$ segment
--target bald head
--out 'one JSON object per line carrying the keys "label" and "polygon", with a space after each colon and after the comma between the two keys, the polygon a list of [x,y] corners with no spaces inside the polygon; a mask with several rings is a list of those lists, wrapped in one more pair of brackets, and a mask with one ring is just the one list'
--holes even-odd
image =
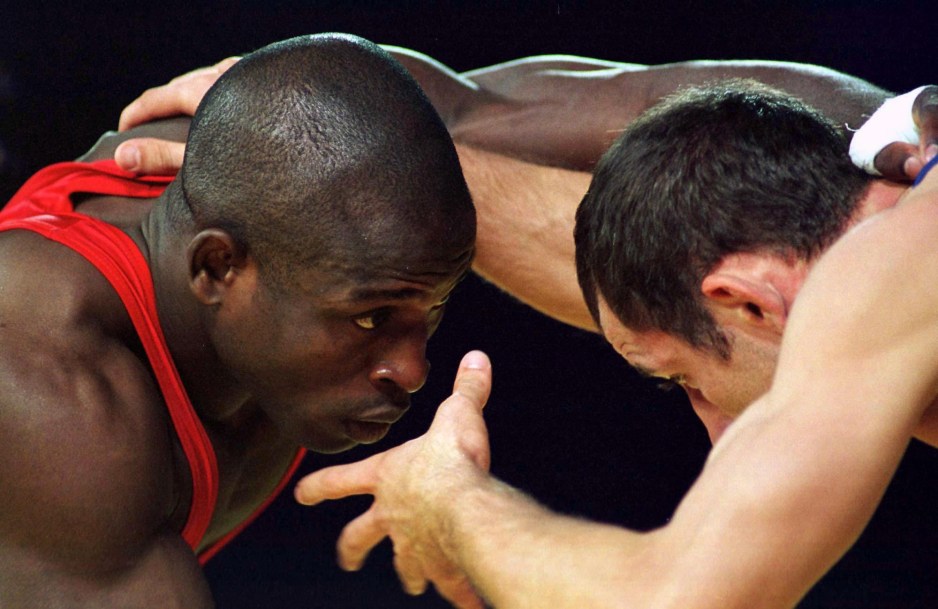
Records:
{"label": "bald head", "polygon": [[405,249],[429,250],[472,243],[475,225],[474,212],[455,151],[445,127],[415,82],[388,54],[370,42],[343,34],[299,37],[271,45],[249,55],[229,70],[206,95],[193,120],[181,175],[181,210],[199,230],[212,227],[225,229],[254,257],[273,284],[288,282],[294,268],[352,271]]}

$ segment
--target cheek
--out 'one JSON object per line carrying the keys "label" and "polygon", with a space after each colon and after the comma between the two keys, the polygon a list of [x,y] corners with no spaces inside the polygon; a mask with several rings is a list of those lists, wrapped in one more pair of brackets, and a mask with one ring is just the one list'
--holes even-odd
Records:
{"label": "cheek", "polygon": [[777,345],[771,345],[759,343],[742,342],[734,351],[733,358],[725,372],[728,379],[726,384],[730,389],[730,394],[727,396],[734,412],[740,413],[763,395],[770,389],[777,359]]}
{"label": "cheek", "polygon": [[751,404],[767,391],[771,377],[764,375],[760,369],[737,373],[722,377],[713,391],[707,392],[707,396],[718,406],[721,412],[730,417],[736,418]]}
{"label": "cheek", "polygon": [[734,418],[722,410],[713,403],[706,399],[700,391],[692,388],[685,388],[693,409],[695,413],[704,425],[712,443],[716,443],[725,430],[732,422]]}
{"label": "cheek", "polygon": [[306,381],[308,387],[340,383],[367,366],[366,350],[361,342],[338,332],[330,332],[325,329],[321,331],[297,333],[287,336],[273,356],[277,361],[271,363],[282,370],[296,382]]}

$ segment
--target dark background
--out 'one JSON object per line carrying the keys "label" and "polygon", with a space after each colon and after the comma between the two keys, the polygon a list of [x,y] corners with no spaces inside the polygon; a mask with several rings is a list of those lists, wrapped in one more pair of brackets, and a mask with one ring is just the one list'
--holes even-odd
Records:
{"label": "dark background", "polygon": [[[193,68],[291,36],[322,31],[344,31],[422,51],[461,71],[533,54],[566,53],[647,64],[694,59],[762,58],[817,63],[845,71],[901,92],[936,79],[932,55],[938,9],[933,2],[714,2],[662,0],[655,2],[517,1],[513,2],[247,1],[204,5],[189,3],[56,4],[39,2],[0,10],[0,196],[4,201],[31,172],[44,164],[76,157],[104,131],[115,127],[120,109],[144,89]],[[495,389],[487,414],[492,433],[495,473],[560,511],[637,528],[663,525],[704,461],[709,442],[679,392],[664,394],[632,373],[599,338],[545,319],[473,277],[459,288],[442,327],[429,346],[434,373],[406,419],[376,448],[360,448],[340,456],[310,456],[302,470],[357,459],[419,434],[427,426],[435,406],[447,393],[460,355],[472,347],[485,349],[495,361]],[[287,494],[206,568],[220,608],[435,608],[447,606],[432,593],[415,600],[402,595],[394,577],[387,543],[380,547],[361,573],[345,574],[334,565],[334,544],[342,525],[367,507],[367,499],[350,500],[310,509],[297,507]],[[937,515],[932,491],[938,472],[938,454],[914,444],[874,520],[855,548],[804,601],[802,607],[938,607]]]}

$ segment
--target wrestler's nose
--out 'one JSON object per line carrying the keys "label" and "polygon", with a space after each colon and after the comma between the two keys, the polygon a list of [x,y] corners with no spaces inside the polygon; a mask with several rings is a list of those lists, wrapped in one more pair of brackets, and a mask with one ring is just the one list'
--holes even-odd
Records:
{"label": "wrestler's nose", "polygon": [[431,366],[426,358],[427,331],[413,333],[405,339],[394,342],[374,367],[371,373],[371,380],[378,386],[392,384],[409,393],[417,392],[424,384]]}

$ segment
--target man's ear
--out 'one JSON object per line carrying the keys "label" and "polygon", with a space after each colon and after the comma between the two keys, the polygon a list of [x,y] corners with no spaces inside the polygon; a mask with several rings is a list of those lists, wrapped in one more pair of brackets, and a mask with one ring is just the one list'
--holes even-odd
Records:
{"label": "man's ear", "polygon": [[728,319],[734,319],[755,329],[781,334],[785,325],[790,304],[785,286],[791,283],[789,276],[796,271],[780,258],[750,254],[731,255],[719,263],[702,281],[701,290],[712,306],[728,315]]}
{"label": "man's ear", "polygon": [[249,262],[246,250],[239,242],[226,231],[219,229],[208,229],[200,232],[190,241],[187,251],[190,289],[199,301],[207,305],[219,304],[224,298],[225,294],[246,268]]}

